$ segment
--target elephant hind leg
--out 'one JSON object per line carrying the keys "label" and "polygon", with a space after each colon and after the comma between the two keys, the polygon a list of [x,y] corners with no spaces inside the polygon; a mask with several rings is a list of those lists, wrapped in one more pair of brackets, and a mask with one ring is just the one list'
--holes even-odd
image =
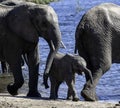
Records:
{"label": "elephant hind leg", "polygon": [[[70,79],[72,80],[66,80],[66,84],[68,85],[68,90],[67,99],[71,99],[70,100],[72,99],[73,101],[78,101],[79,99],[76,92],[75,87],[74,88],[75,83],[74,79]],[[73,99],[72,98],[73,96]]]}
{"label": "elephant hind leg", "polygon": [[83,96],[86,101],[94,101],[98,100],[98,98],[95,91],[96,91],[96,87],[99,81],[99,80],[105,72],[109,69],[110,69],[111,64],[111,60],[108,56],[108,59],[107,57],[105,58],[104,56],[104,62],[99,61],[99,58],[98,60],[94,60],[99,62],[92,63],[95,65],[92,65],[92,70],[91,68],[93,80],[93,85],[91,82],[89,77],[87,75],[86,78],[86,84],[84,86],[83,90],[81,92],[82,97]]}

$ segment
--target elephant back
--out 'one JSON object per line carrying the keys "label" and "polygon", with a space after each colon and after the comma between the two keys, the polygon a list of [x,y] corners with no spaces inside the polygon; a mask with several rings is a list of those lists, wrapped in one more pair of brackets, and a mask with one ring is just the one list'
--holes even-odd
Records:
{"label": "elephant back", "polygon": [[34,26],[31,21],[29,10],[30,7],[34,5],[32,4],[21,4],[16,6],[8,13],[7,18],[7,23],[10,31],[15,34],[19,37],[24,39],[30,42],[38,42],[38,34]]}

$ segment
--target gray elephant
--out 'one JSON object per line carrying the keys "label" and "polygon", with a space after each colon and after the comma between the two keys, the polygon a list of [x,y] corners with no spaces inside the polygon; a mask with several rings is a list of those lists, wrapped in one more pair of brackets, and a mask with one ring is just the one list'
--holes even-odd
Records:
{"label": "gray elephant", "polygon": [[92,72],[94,85],[88,80],[90,80],[89,76],[85,76],[87,81],[85,85],[83,90],[81,91],[81,95],[86,99],[84,100],[93,101],[99,99],[97,98],[95,90],[99,80],[104,73],[110,69],[112,63],[119,63],[120,61],[120,38],[120,15],[119,10],[120,12],[120,6],[110,3],[105,3],[98,6],[96,6],[91,9],[86,13],[83,16],[76,29],[76,33],[75,35],[76,41],[75,54],[78,50],[79,55],[83,57],[86,61],[87,62],[87,66],[91,71]]}
{"label": "gray elephant", "polygon": [[86,68],[86,61],[81,57],[77,55],[68,54],[58,53],[57,53],[54,59],[50,70],[49,75],[48,77],[45,76],[43,76],[44,82],[43,80],[45,87],[46,88],[50,87],[48,85],[48,78],[49,76],[50,78],[51,86],[50,95],[50,99],[54,99],[58,98],[58,91],[60,84],[64,81],[65,81],[68,87],[68,90],[67,99],[73,99],[73,101],[78,101],[79,99],[76,93],[75,88],[75,73],[80,74],[78,75],[82,75],[82,72],[86,73],[84,74],[90,77],[91,79],[91,84],[92,82],[92,76],[90,70]]}
{"label": "gray elephant", "polygon": [[26,0],[0,0],[0,3],[5,5],[12,6],[22,3],[26,2],[24,1]]}
{"label": "gray elephant", "polygon": [[[20,1],[16,0],[0,0],[0,3],[4,5],[10,6],[14,6],[18,4],[26,2],[23,0],[18,0]],[[1,65],[2,73],[10,73],[10,71],[8,63],[5,61],[1,61]],[[21,66],[24,66],[24,58],[22,56],[21,62]]]}
{"label": "gray elephant", "polygon": [[61,35],[58,23],[57,15],[56,14],[52,7],[45,5],[39,5],[32,3],[26,3],[22,4],[18,4],[17,6],[12,6],[0,5],[0,55],[0,60],[4,59],[5,60],[6,60],[9,65],[14,77],[14,83],[8,85],[7,88],[8,92],[12,95],[17,95],[18,93],[17,92],[19,88],[23,85],[24,81],[22,73],[21,64],[21,56],[22,54],[26,54],[28,62],[29,74],[29,91],[27,95],[27,96],[32,97],[37,97],[41,96],[37,89],[38,81],[39,60],[38,48],[38,44],[39,36],[43,37],[48,43],[50,50],[47,60],[45,70],[45,74],[49,73],[49,70],[51,66],[54,56],[58,50],[60,46],[61,40]]}
{"label": "gray elephant", "polygon": [[7,62],[3,61],[1,61],[1,67],[2,73],[9,73],[9,67]]}

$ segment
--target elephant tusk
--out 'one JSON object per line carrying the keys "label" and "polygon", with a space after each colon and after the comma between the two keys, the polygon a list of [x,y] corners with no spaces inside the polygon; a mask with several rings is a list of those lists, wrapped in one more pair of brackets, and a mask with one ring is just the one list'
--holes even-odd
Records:
{"label": "elephant tusk", "polygon": [[77,54],[77,45],[75,45],[74,53]]}
{"label": "elephant tusk", "polygon": [[50,43],[51,41],[51,46],[53,51],[55,51],[55,47],[51,39]]}
{"label": "elephant tusk", "polygon": [[61,42],[61,47],[66,49],[66,47],[62,41]]}

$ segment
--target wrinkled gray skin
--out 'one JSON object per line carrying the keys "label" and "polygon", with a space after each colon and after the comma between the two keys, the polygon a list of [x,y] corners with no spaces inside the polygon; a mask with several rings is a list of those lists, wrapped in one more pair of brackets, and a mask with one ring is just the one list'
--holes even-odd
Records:
{"label": "wrinkled gray skin", "polygon": [[[57,53],[54,59],[51,67],[49,76],[51,84],[50,97],[50,99],[57,99],[58,97],[58,91],[60,84],[64,81],[65,81],[68,87],[68,90],[67,99],[72,99],[74,101],[78,101],[79,99],[76,93],[75,86],[75,73],[80,74],[78,75],[82,75],[82,71],[83,73],[84,71],[85,75],[90,76],[91,80],[92,83],[92,76],[90,70],[89,71],[86,67],[86,63],[85,60],[81,57],[77,55],[67,54]],[[48,80],[48,76],[47,78],[43,76],[45,88],[48,88],[49,87],[47,82]]]}
{"label": "wrinkled gray skin", "polygon": [[0,3],[4,5],[12,6],[25,2],[25,0],[0,0]]}
{"label": "wrinkled gray skin", "polygon": [[81,94],[85,99],[86,100],[90,101],[94,101],[98,99],[96,95],[96,90],[95,90],[99,80],[105,72],[109,70],[111,66],[112,63],[119,63],[120,61],[120,37],[120,6],[114,4],[108,3],[104,3],[106,4],[102,4],[93,8],[86,13],[84,15],[78,25],[76,29],[76,36],[75,34],[76,41],[76,45],[75,52],[78,50],[79,55],[81,56],[85,59],[87,63],[87,67],[91,70],[93,77],[94,85],[89,81],[90,79],[87,75],[86,77],[86,83],[83,90],[82,90]]}
{"label": "wrinkled gray skin", "polygon": [[39,36],[43,37],[48,43],[50,50],[47,60],[45,70],[45,74],[48,74],[55,54],[58,50],[60,46],[61,38],[61,34],[59,28],[57,16],[53,9],[49,6],[45,5],[37,5],[33,3],[26,3],[15,6],[10,6],[0,5],[0,55],[0,60],[6,60],[9,65],[14,77],[14,83],[10,84],[7,88],[8,92],[12,95],[17,95],[18,93],[17,92],[19,88],[23,85],[24,81],[22,73],[21,64],[21,56],[22,54],[26,54],[28,62],[29,74],[29,91],[27,95],[27,96],[32,97],[36,97],[40,96],[40,95],[37,89],[38,81],[39,60],[38,48],[38,44]]}
{"label": "wrinkled gray skin", "polygon": [[[22,0],[0,0],[0,3],[4,5],[11,6],[12,6],[25,2]],[[2,73],[9,73],[10,71],[8,63],[4,61],[1,61],[1,65]],[[22,58],[22,62],[21,64],[23,67],[24,64],[24,60]]]}

